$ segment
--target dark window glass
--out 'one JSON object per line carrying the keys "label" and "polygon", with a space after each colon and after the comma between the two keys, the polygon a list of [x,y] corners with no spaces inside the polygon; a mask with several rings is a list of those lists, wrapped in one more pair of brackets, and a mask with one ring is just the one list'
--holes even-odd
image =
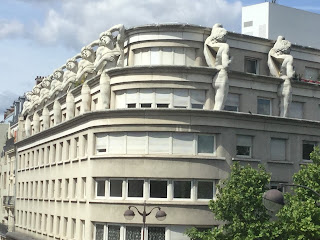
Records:
{"label": "dark window glass", "polygon": [[237,112],[238,111],[238,107],[236,106],[229,106],[225,105],[224,110],[229,111],[233,111]]}
{"label": "dark window glass", "polygon": [[98,224],[96,224],[96,230],[95,239],[98,240],[104,240],[104,225]]}
{"label": "dark window glass", "polygon": [[191,196],[191,181],[175,181],[174,184],[174,198],[190,198]]}
{"label": "dark window glass", "polygon": [[110,225],[108,225],[108,240],[120,240],[120,226]]}
{"label": "dark window glass", "polygon": [[271,115],[271,113],[270,109],[271,103],[270,99],[264,99],[258,98],[257,102],[258,106],[257,113],[260,114],[267,115]]}
{"label": "dark window glass", "polygon": [[144,181],[142,180],[128,180],[128,197],[143,197],[143,187]]}
{"label": "dark window glass", "polygon": [[150,180],[150,197],[153,198],[167,198],[167,181],[164,181]]}
{"label": "dark window glass", "polygon": [[122,197],[122,182],[124,181],[120,180],[110,180],[110,196],[113,197]]}
{"label": "dark window glass", "polygon": [[207,181],[198,181],[198,192],[197,190],[198,199],[212,199],[213,197],[213,182]]}
{"label": "dark window glass", "polygon": [[134,103],[130,104],[127,104],[127,108],[136,108],[136,104]]}
{"label": "dark window glass", "polygon": [[204,135],[198,135],[198,153],[213,153],[214,151],[214,136]]}
{"label": "dark window glass", "polygon": [[310,154],[314,149],[315,143],[309,142],[304,142],[303,145],[303,159],[306,160],[310,160]]}
{"label": "dark window glass", "polygon": [[246,68],[246,72],[249,73],[257,74],[257,60],[253,59],[246,59],[245,62]]}
{"label": "dark window glass", "polygon": [[237,149],[237,154],[235,155],[244,156],[250,156],[250,147],[248,146],[237,146],[236,151]]}
{"label": "dark window glass", "polygon": [[203,104],[191,104],[191,108],[196,109],[203,109]]}
{"label": "dark window glass", "polygon": [[157,108],[168,108],[169,106],[169,104],[157,104]]}
{"label": "dark window glass", "polygon": [[148,240],[165,240],[165,228],[163,227],[148,227]]}
{"label": "dark window glass", "polygon": [[126,240],[141,240],[141,228],[139,227],[126,227]]}
{"label": "dark window glass", "polygon": [[145,104],[141,104],[141,108],[151,108],[151,104],[143,103]]}
{"label": "dark window glass", "polygon": [[105,181],[103,180],[98,180],[97,183],[97,196],[105,196]]}

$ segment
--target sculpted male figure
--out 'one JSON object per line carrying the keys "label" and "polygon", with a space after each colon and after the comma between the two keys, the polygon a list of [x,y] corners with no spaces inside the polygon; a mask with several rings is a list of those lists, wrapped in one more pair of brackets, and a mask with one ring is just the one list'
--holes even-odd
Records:
{"label": "sculpted male figure", "polygon": [[59,92],[62,90],[62,81],[64,72],[62,68],[58,68],[60,69],[56,69],[51,77],[52,81],[51,80],[50,91],[50,97],[54,96]]}
{"label": "sculpted male figure", "polygon": [[63,78],[62,89],[64,90],[68,89],[71,84],[75,83],[76,79],[76,77],[78,69],[78,63],[76,59],[77,58],[71,58],[67,60],[66,65],[66,69],[67,69],[64,73]]}
{"label": "sculpted male figure", "polygon": [[268,64],[271,75],[275,77],[279,77],[283,79],[283,83],[279,86],[278,91],[278,95],[280,98],[280,117],[288,117],[289,111],[289,106],[291,102],[292,98],[292,93],[291,78],[294,76],[295,72],[293,68],[293,58],[290,54],[291,48],[291,43],[281,36],[279,36],[276,41],[273,48],[269,51],[268,58]]}
{"label": "sculpted male figure", "polygon": [[219,71],[213,79],[213,87],[215,90],[215,99],[214,110],[223,110],[224,106],[228,93],[229,87],[227,69],[231,61],[229,58],[229,45],[226,43],[227,39],[227,32],[221,24],[215,24],[212,29],[211,35],[206,39],[204,46],[204,55],[207,63],[209,67],[215,68]]}
{"label": "sculpted male figure", "polygon": [[78,70],[76,76],[76,81],[78,81],[84,79],[84,80],[89,79],[95,76],[96,74],[94,65],[95,57],[95,53],[91,46],[90,45],[82,48],[81,52],[81,56],[82,58],[80,61],[78,66]]}
{"label": "sculpted male figure", "polygon": [[46,77],[42,80],[41,85],[41,87],[39,100],[39,104],[41,104],[46,101],[46,100],[50,98],[50,89],[49,91],[51,83],[48,77]]}

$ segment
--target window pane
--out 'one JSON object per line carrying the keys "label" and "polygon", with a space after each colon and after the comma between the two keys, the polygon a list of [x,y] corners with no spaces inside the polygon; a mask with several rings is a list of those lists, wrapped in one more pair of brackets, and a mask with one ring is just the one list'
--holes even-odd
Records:
{"label": "window pane", "polygon": [[213,182],[207,181],[198,181],[198,199],[212,199],[213,197]]}
{"label": "window pane", "polygon": [[299,102],[291,102],[291,104],[289,106],[289,117],[294,118],[302,119],[303,117],[303,103]]}
{"label": "window pane", "polygon": [[274,160],[285,160],[286,158],[286,140],[284,139],[271,139],[271,159]]}
{"label": "window pane", "polygon": [[173,93],[173,103],[174,107],[179,108],[187,108],[188,104],[188,90],[179,89],[175,89]]}
{"label": "window pane", "polygon": [[140,89],[140,103],[149,103],[149,104],[153,103],[153,98],[154,94],[153,93],[153,89]]}
{"label": "window pane", "polygon": [[194,153],[194,149],[193,145],[194,135],[189,133],[174,133],[172,134],[173,142],[173,154],[190,154],[190,155]]}
{"label": "window pane", "polygon": [[159,48],[151,48],[151,65],[159,65],[160,63],[160,52]]}
{"label": "window pane", "polygon": [[125,151],[125,137],[124,133],[110,133],[109,138],[109,153],[124,153]]}
{"label": "window pane", "polygon": [[260,114],[267,115],[271,115],[271,103],[270,99],[264,99],[258,98],[258,106],[257,113]]}
{"label": "window pane", "polygon": [[159,104],[169,104],[170,102],[170,96],[171,90],[169,89],[156,89],[156,103]]}
{"label": "window pane", "polygon": [[97,196],[105,196],[105,181],[103,180],[97,180]]}
{"label": "window pane", "polygon": [[202,105],[203,106],[205,102],[205,91],[203,90],[190,90],[191,104],[200,105]]}
{"label": "window pane", "polygon": [[104,225],[100,224],[97,224],[95,225],[96,229],[95,240],[104,240]]}
{"label": "window pane", "polygon": [[141,240],[141,228],[139,227],[126,227],[126,240]]}
{"label": "window pane", "polygon": [[163,227],[148,227],[148,240],[165,240],[165,228]]}
{"label": "window pane", "polygon": [[116,94],[116,108],[124,108],[126,107],[125,100],[125,95],[124,91],[117,91]]}
{"label": "window pane", "polygon": [[143,188],[144,180],[128,180],[128,197],[143,197]]}
{"label": "window pane", "polygon": [[110,180],[110,196],[113,197],[122,197],[122,182],[124,181],[120,180]]}
{"label": "window pane", "polygon": [[303,78],[313,80],[318,80],[319,72],[319,70],[314,68],[310,68],[306,67],[305,70],[305,77]]}
{"label": "window pane", "polygon": [[239,98],[240,98],[238,94],[235,94],[229,93],[227,97],[227,99],[225,105],[224,110],[229,111],[239,111]]}
{"label": "window pane", "polygon": [[97,153],[101,153],[106,152],[107,140],[107,134],[105,133],[98,133],[100,134],[96,134],[96,147]]}
{"label": "window pane", "polygon": [[132,103],[137,103],[138,92],[137,89],[129,89],[131,90],[127,90],[126,95],[126,102],[127,104]]}
{"label": "window pane", "polygon": [[108,240],[120,240],[120,226],[108,225]]}
{"label": "window pane", "polygon": [[169,140],[170,134],[167,132],[149,132],[149,154],[156,153],[166,153],[168,154],[170,150]]}
{"label": "window pane", "polygon": [[237,144],[236,151],[237,151],[236,155],[245,156],[251,156],[252,138],[251,136],[237,136]]}
{"label": "window pane", "polygon": [[314,149],[315,143],[313,142],[303,142],[303,159],[306,160],[310,160],[310,154]]}
{"label": "window pane", "polygon": [[175,181],[174,184],[174,198],[190,198],[191,196],[191,181]]}
{"label": "window pane", "polygon": [[153,198],[167,198],[167,181],[164,181],[150,180],[150,197]]}
{"label": "window pane", "polygon": [[146,133],[144,132],[128,132],[127,137],[127,153],[130,154],[136,154],[140,153],[144,154],[146,149]]}
{"label": "window pane", "polygon": [[246,71],[248,73],[258,74],[257,73],[257,60],[255,59],[245,59]]}
{"label": "window pane", "polygon": [[214,153],[214,136],[203,135],[199,135],[198,138],[198,153]]}

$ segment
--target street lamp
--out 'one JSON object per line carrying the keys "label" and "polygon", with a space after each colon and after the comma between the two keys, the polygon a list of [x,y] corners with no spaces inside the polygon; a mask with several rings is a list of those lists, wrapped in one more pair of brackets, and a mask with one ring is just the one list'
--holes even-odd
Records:
{"label": "street lamp", "polygon": [[[263,195],[263,203],[266,208],[272,212],[278,212],[284,205],[284,198],[282,192],[281,192],[277,189],[273,189],[266,191]],[[314,190],[306,186],[302,185],[292,184],[280,183],[279,186],[290,186],[304,188],[310,191],[316,195],[320,198],[320,194]],[[320,202],[317,202],[316,204],[319,208],[320,206]]]}
{"label": "street lamp", "polygon": [[133,210],[131,210],[132,208],[136,209],[136,210],[141,217],[142,215],[143,221],[143,240],[145,239],[145,229],[146,217],[149,216],[154,209],[158,209],[158,210],[155,216],[157,220],[162,221],[166,219],[167,214],[163,211],[162,211],[160,207],[154,207],[148,212],[146,212],[146,201],[144,201],[144,207],[143,212],[140,212],[137,207],[133,206],[129,206],[127,210],[125,211],[124,215],[125,219],[130,220],[131,220],[134,218],[135,214]]}

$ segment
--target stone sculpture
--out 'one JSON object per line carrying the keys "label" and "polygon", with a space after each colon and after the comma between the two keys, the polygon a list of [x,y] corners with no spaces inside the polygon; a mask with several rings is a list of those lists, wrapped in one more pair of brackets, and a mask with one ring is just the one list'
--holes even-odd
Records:
{"label": "stone sculpture", "polygon": [[[98,107],[101,110],[110,109],[110,77],[106,74],[105,70],[114,67],[123,67],[124,63],[124,33],[125,29],[123,25],[119,24],[100,34],[99,42],[99,46],[96,53],[96,59],[94,64],[96,72],[101,75],[100,78],[100,91],[101,95],[100,100]],[[114,31],[119,33],[115,36],[113,36]]]}
{"label": "stone sculpture", "polygon": [[63,90],[62,85],[63,77],[64,73],[63,68],[58,68],[60,69],[56,69],[52,75],[53,76],[50,76],[51,81],[50,90],[50,97],[55,97],[59,92]]}
{"label": "stone sculpture", "polygon": [[76,76],[76,81],[79,81],[89,79],[95,76],[96,74],[94,65],[95,57],[95,53],[90,44],[87,46],[83,47],[81,51],[81,55],[82,59],[80,61],[78,66],[78,70]]}
{"label": "stone sculpture", "polygon": [[51,83],[49,78],[44,78],[41,83],[41,87],[39,101],[39,105],[46,102],[50,97],[50,89],[49,91]]}
{"label": "stone sculpture", "polygon": [[227,70],[229,65],[231,61],[229,58],[229,45],[226,43],[227,39],[227,32],[221,24],[215,24],[212,29],[211,34],[206,40],[204,46],[204,55],[208,66],[217,69],[218,73],[214,76],[213,81],[213,87],[215,90],[215,97],[214,110],[223,110],[226,99],[228,94],[229,88],[228,75]]}
{"label": "stone sculpture", "polygon": [[64,72],[63,79],[62,87],[63,91],[64,91],[70,88],[70,86],[76,82],[76,78],[78,69],[78,63],[76,59],[76,57],[75,57],[67,60],[66,65],[66,69],[68,69]]}
{"label": "stone sculpture", "polygon": [[291,78],[294,76],[295,72],[293,68],[293,58],[290,54],[291,48],[291,43],[284,38],[283,36],[279,36],[273,47],[269,52],[268,57],[268,65],[271,75],[275,77],[279,77],[283,79],[283,81],[280,85],[278,89],[278,95],[280,98],[280,117],[288,117],[289,112],[289,108],[292,98],[292,93]]}

